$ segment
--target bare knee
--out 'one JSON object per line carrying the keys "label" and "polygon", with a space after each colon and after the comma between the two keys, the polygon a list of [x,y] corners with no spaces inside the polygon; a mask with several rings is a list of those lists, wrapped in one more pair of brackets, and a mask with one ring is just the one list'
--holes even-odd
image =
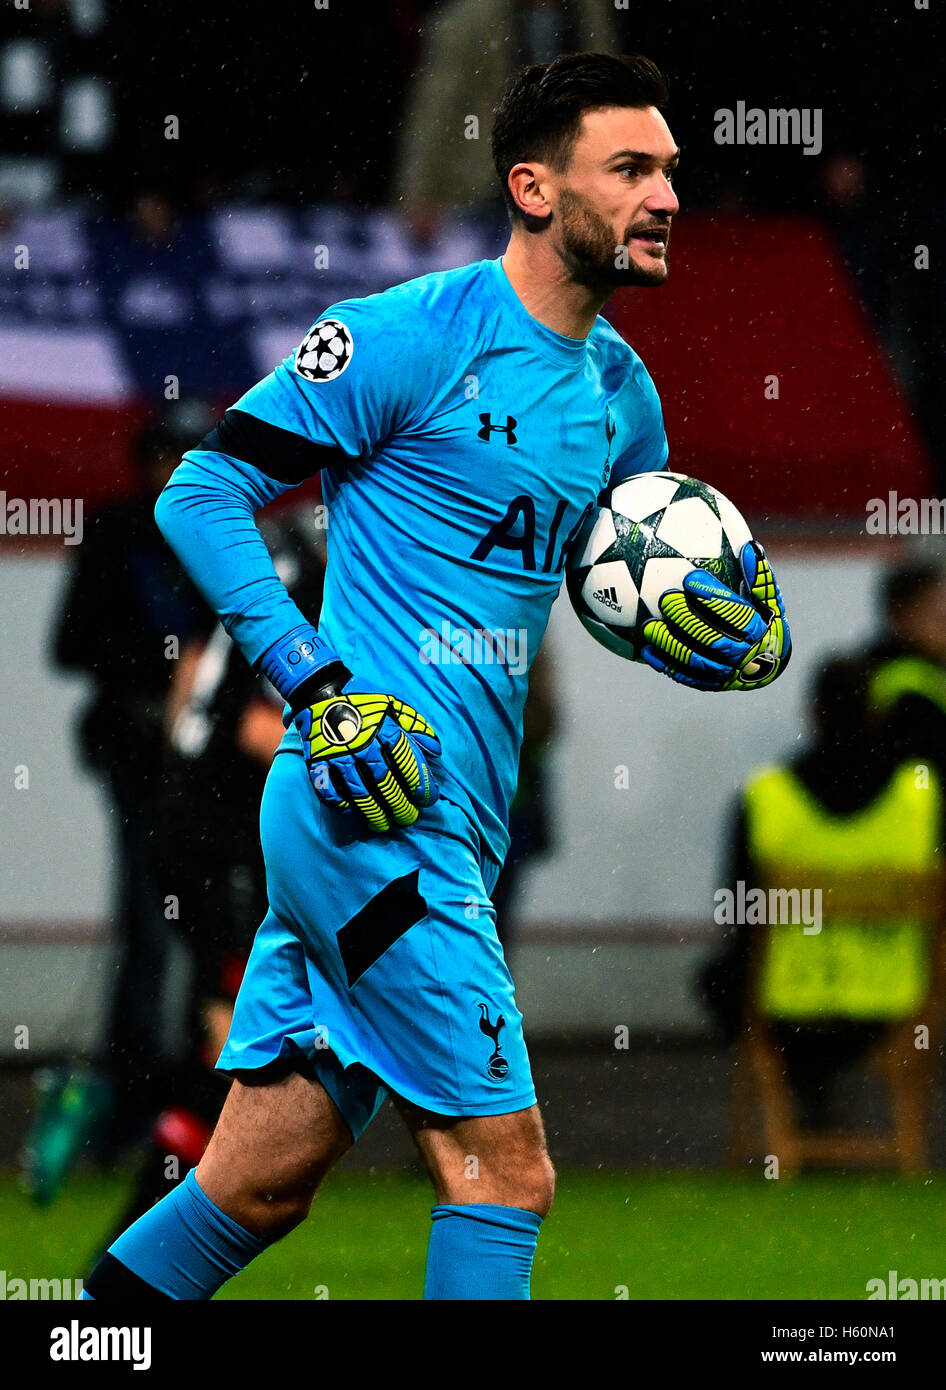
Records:
{"label": "bare knee", "polygon": [[479,1203],[508,1206],[534,1212],[543,1217],[549,1213],[554,1196],[555,1172],[547,1153],[538,1149],[528,1152],[519,1149],[511,1152],[466,1156],[461,1172],[455,1165],[446,1165],[432,1174],[439,1201],[454,1204]]}
{"label": "bare knee", "polygon": [[505,1205],[531,1211],[544,1217],[553,1205],[555,1174],[547,1149],[537,1106],[526,1112],[456,1121],[408,1113],[407,1118],[433,1180],[438,1202],[454,1205],[475,1204]]}
{"label": "bare knee", "polygon": [[295,1070],[271,1080],[235,1081],[207,1149],[196,1172],[197,1181],[209,1199],[246,1230],[271,1243],[283,1236],[305,1220],[322,1179],[351,1143],[350,1131],[323,1089]]}
{"label": "bare knee", "polygon": [[547,1216],[554,1202],[556,1178],[555,1168],[546,1154],[546,1169],[541,1196],[543,1204],[541,1208],[535,1208],[540,1216]]}
{"label": "bare knee", "polygon": [[544,1218],[550,1210],[554,1199],[555,1183],[555,1171],[547,1152],[541,1151],[535,1154],[531,1162],[516,1177],[515,1183],[510,1185],[508,1190],[517,1200],[507,1199],[503,1204],[534,1212]]}
{"label": "bare knee", "polygon": [[205,1195],[227,1215],[251,1233],[268,1241],[274,1241],[287,1234],[304,1220],[309,1212],[319,1184],[318,1176],[310,1173],[286,1172],[267,1173],[255,1164],[236,1164],[223,1162],[211,1144],[196,1170],[196,1178]]}
{"label": "bare knee", "polygon": [[269,1242],[280,1239],[304,1221],[310,1211],[316,1192],[316,1186],[306,1190],[288,1190],[247,1180],[228,1193],[226,1210],[231,1217],[251,1233]]}

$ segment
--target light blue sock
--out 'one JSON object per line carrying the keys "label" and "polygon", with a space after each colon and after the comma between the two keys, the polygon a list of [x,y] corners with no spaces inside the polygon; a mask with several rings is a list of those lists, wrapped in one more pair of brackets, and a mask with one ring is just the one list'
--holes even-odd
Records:
{"label": "light blue sock", "polygon": [[434,1205],[432,1212],[433,1223],[428,1251],[424,1296],[425,1300],[530,1300],[530,1276],[542,1217],[528,1210],[492,1204],[448,1205]]}
{"label": "light blue sock", "polygon": [[201,1189],[192,1168],[183,1181],[116,1239],[90,1276],[83,1300],[160,1298],[179,1300],[209,1300],[225,1281],[246,1267],[270,1242],[253,1235],[214,1205]]}

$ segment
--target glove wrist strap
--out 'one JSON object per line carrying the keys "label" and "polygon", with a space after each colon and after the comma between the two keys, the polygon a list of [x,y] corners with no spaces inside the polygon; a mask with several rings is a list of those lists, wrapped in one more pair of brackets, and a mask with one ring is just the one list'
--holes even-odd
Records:
{"label": "glove wrist strap", "polygon": [[285,700],[295,707],[297,689],[312,677],[318,677],[320,685],[328,682],[336,668],[344,669],[338,655],[320,636],[316,628],[310,624],[303,624],[288,633],[265,652],[258,662],[258,668]]}

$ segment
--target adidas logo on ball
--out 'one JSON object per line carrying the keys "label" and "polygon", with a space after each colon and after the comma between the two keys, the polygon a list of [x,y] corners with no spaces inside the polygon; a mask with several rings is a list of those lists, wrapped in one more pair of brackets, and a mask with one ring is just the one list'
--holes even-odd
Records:
{"label": "adidas logo on ball", "polygon": [[612,585],[607,588],[595,591],[592,595],[593,599],[612,609],[617,612],[622,611],[622,605],[617,602],[617,594],[616,590]]}

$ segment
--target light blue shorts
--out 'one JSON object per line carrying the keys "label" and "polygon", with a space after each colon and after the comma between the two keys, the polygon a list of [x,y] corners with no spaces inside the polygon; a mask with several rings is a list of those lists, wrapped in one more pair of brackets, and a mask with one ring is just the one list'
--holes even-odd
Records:
{"label": "light blue shorts", "polygon": [[261,806],[261,832],[270,909],[256,935],[218,1068],[225,1073],[257,1068],[301,1052],[336,1104],[357,1140],[389,1090],[436,1114],[459,1117],[510,1113],[532,1106],[536,1098],[513,985],[496,932],[495,912],[489,898],[500,869],[481,853],[476,829],[464,810],[442,797],[412,825],[383,836],[362,828],[351,814],[323,805],[312,788],[301,751],[281,750],[273,760]]}

